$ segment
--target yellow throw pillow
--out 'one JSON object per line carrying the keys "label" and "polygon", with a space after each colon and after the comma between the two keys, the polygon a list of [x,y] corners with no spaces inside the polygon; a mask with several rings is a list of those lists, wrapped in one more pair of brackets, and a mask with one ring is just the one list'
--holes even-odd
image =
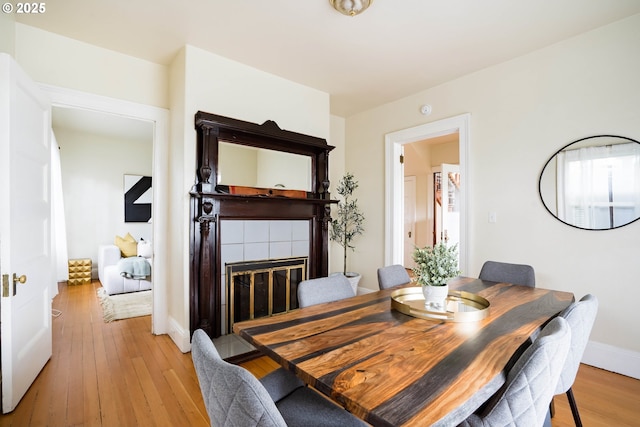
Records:
{"label": "yellow throw pillow", "polygon": [[135,239],[128,233],[124,238],[119,236],[115,236],[115,244],[120,250],[123,257],[128,257],[137,256],[137,243]]}

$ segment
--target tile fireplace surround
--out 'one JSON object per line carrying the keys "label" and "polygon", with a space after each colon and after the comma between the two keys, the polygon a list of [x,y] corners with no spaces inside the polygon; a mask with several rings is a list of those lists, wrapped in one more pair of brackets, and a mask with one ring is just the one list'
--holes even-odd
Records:
{"label": "tile fireplace surround", "polygon": [[220,224],[220,238],[221,264],[219,270],[222,274],[220,283],[223,304],[222,311],[222,334],[225,334],[227,329],[226,308],[227,295],[225,269],[225,265],[232,262],[277,259],[291,257],[305,257],[309,256],[310,236],[310,221],[306,220],[222,220]]}

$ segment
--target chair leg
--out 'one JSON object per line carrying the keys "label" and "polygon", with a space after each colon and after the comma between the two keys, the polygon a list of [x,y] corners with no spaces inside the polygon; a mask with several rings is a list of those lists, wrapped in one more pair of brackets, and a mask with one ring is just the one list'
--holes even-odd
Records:
{"label": "chair leg", "polygon": [[568,388],[570,389],[566,392],[571,409],[572,413],[575,423],[576,427],[582,427],[582,425],[577,406],[572,390],[572,388]]}

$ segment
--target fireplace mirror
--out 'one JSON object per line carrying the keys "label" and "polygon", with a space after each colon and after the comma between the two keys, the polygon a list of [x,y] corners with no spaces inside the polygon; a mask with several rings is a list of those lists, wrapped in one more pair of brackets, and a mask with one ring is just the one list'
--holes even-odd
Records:
{"label": "fireplace mirror", "polygon": [[580,229],[597,230],[604,230],[616,228],[632,223],[640,218],[640,142],[629,138],[609,135],[600,135],[581,139],[567,145],[554,154],[547,162],[540,176],[539,185],[540,196],[546,209],[555,217],[564,223]]}
{"label": "fireplace mirror", "polygon": [[300,190],[308,192],[312,192],[312,165],[310,156],[263,148],[241,145],[234,142],[218,141],[218,173],[217,182],[222,185],[264,188],[276,188],[296,190]]}

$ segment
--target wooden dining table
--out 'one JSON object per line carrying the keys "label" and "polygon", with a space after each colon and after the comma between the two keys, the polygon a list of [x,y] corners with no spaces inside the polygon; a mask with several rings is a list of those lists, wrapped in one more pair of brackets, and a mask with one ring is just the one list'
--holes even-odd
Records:
{"label": "wooden dining table", "polygon": [[455,426],[476,410],[504,384],[509,369],[544,325],[575,300],[573,293],[460,277],[449,282],[450,290],[465,291],[484,297],[490,303],[487,316],[483,319],[471,322],[455,322],[410,316],[392,308],[391,295],[395,288],[373,292],[334,302],[315,305],[282,314],[233,324],[233,331],[303,380],[360,418],[375,426]]}

